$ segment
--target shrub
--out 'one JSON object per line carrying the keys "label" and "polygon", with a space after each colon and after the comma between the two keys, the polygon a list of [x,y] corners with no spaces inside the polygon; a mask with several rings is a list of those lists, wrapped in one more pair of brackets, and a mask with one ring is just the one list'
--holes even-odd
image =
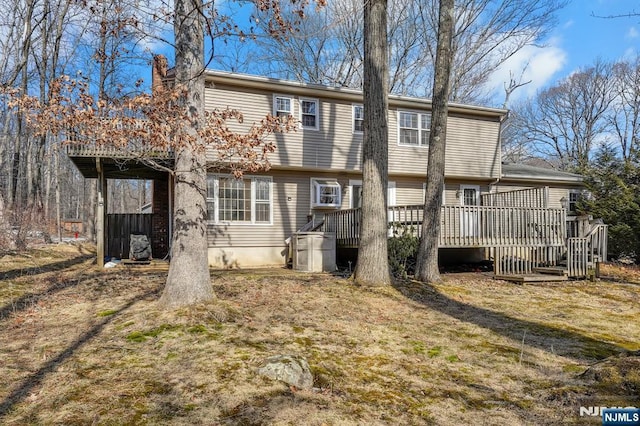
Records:
{"label": "shrub", "polygon": [[391,237],[388,241],[388,258],[392,274],[397,277],[404,278],[413,273],[415,269],[415,261],[419,245],[419,241],[415,227],[392,222],[389,227],[391,231]]}

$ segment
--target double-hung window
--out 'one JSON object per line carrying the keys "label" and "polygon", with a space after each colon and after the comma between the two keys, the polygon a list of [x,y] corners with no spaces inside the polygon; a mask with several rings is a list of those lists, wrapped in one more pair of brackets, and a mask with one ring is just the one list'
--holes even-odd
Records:
{"label": "double-hung window", "polygon": [[431,123],[431,118],[430,114],[423,114],[415,112],[399,111],[398,114],[398,131],[399,143],[400,145],[421,146],[427,146],[428,142]]}
{"label": "double-hung window", "polygon": [[583,199],[584,195],[582,191],[578,190],[570,190],[568,196],[568,212],[572,214],[576,213],[578,209],[578,203]]}
{"label": "double-hung window", "polygon": [[300,98],[300,120],[302,129],[306,129],[319,130],[319,120],[318,113],[319,101],[316,99]]}
{"label": "double-hung window", "polygon": [[429,136],[431,124],[431,114],[420,114],[421,127],[421,131],[420,140],[422,146],[428,146],[429,140]]}
{"label": "double-hung window", "polygon": [[338,208],[341,204],[341,185],[334,179],[311,179],[311,197],[312,207],[321,207]]}
{"label": "double-hung window", "polygon": [[362,133],[364,130],[364,107],[361,105],[353,105],[353,133]]}
{"label": "double-hung window", "polygon": [[242,179],[238,179],[226,176],[208,175],[207,180],[207,206],[208,220],[217,223],[221,222],[232,223],[259,224],[270,224],[272,211],[271,178],[247,176]]}
{"label": "double-hung window", "polygon": [[279,95],[274,95],[273,102],[273,107],[274,113],[273,111],[274,116],[281,117],[285,118],[293,114],[293,98],[287,96]]}

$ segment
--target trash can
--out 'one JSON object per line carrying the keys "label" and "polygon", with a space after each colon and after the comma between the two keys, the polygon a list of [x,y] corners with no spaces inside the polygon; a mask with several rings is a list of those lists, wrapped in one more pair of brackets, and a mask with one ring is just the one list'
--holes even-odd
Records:
{"label": "trash can", "polygon": [[336,270],[336,244],[335,233],[329,232],[299,232],[294,234],[292,250],[293,254],[293,269],[305,272],[332,272]]}

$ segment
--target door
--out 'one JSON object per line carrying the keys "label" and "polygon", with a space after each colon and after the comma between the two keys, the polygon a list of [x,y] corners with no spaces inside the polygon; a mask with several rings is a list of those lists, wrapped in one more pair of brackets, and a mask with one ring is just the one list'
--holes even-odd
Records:
{"label": "door", "polygon": [[362,182],[359,180],[349,180],[350,192],[350,208],[361,208],[362,186]]}
{"label": "door", "polygon": [[461,213],[461,237],[477,237],[479,234],[479,210],[473,207],[479,206],[480,196],[480,189],[479,185],[460,185],[460,200],[462,208]]}
{"label": "door", "polygon": [[[350,208],[361,208],[362,188],[362,182],[359,180],[350,180],[349,182],[351,199],[350,204]],[[388,206],[396,206],[396,185],[394,181],[389,181],[388,184],[387,202]]]}

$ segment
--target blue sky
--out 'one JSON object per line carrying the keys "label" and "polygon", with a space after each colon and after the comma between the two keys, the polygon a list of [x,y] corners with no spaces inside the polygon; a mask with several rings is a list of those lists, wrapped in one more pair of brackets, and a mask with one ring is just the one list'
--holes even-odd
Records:
{"label": "blue sky", "polygon": [[[495,73],[489,84],[493,94],[491,103],[500,106],[504,99],[504,82],[508,81],[510,71],[518,78],[524,69],[523,81],[532,80],[531,83],[519,89],[512,95],[511,102],[524,98],[534,96],[536,92],[571,74],[580,68],[591,66],[598,57],[609,62],[640,54],[640,16],[609,19],[604,17],[612,15],[623,15],[635,11],[640,13],[640,0],[570,0],[569,4],[558,13],[556,25],[550,30],[542,46],[527,46],[515,55]],[[155,44],[152,48],[153,52],[164,53],[173,60],[173,53],[169,47]],[[237,11],[224,9],[226,13],[233,12],[242,16],[239,22],[246,23],[247,9],[236,6]],[[214,63],[212,68],[219,68]]]}
{"label": "blue sky", "polygon": [[494,77],[495,96],[503,100],[502,81],[508,80],[510,70],[518,77],[527,63],[524,81],[534,80],[513,94],[512,100],[534,95],[537,90],[546,87],[563,78],[580,68],[591,66],[598,57],[609,62],[636,55],[640,50],[640,16],[609,19],[598,17],[605,16],[627,14],[634,11],[640,13],[640,1],[634,0],[574,0],[558,13],[557,25],[550,31],[543,47],[527,47],[513,57]]}

